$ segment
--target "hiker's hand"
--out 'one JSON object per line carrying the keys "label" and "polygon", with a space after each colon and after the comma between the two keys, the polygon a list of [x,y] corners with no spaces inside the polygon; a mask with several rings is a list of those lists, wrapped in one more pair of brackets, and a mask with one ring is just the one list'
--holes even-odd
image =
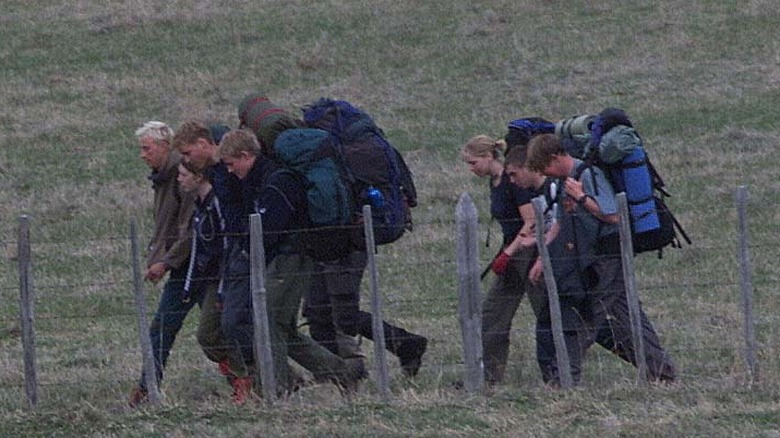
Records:
{"label": "hiker's hand", "polygon": [[145,274],[145,279],[150,281],[156,284],[165,274],[167,270],[166,264],[162,262],[158,262],[149,266]]}
{"label": "hiker's hand", "polygon": [[531,283],[535,285],[539,283],[543,275],[543,267],[542,263],[541,258],[537,258],[529,271],[528,276]]}
{"label": "hiker's hand", "polygon": [[582,182],[578,181],[570,177],[566,180],[564,188],[565,192],[568,196],[574,200],[577,200],[581,198],[585,195]]}
{"label": "hiker's hand", "polygon": [[519,243],[521,247],[530,247],[535,246],[536,242],[536,240],[535,236],[531,235],[524,235],[520,234],[519,237]]}
{"label": "hiker's hand", "polygon": [[511,259],[511,256],[504,251],[503,251],[492,261],[491,268],[495,274],[499,275],[503,275],[505,273]]}
{"label": "hiker's hand", "polygon": [[523,227],[518,234],[519,243],[521,247],[527,247],[534,246],[536,242],[535,235],[535,224],[532,223]]}

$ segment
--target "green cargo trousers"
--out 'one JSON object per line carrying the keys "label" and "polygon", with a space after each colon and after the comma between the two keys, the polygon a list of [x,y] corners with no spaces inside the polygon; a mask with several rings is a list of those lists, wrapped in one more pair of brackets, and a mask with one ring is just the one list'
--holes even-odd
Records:
{"label": "green cargo trousers", "polygon": [[514,255],[508,268],[504,274],[497,277],[493,285],[484,297],[482,305],[482,336],[484,369],[485,379],[490,385],[503,382],[508,359],[512,321],[524,295],[528,295],[535,314],[544,310],[546,296],[544,288],[530,283],[527,276],[529,270],[536,258],[537,254],[536,247],[522,248]]}
{"label": "green cargo trousers", "polygon": [[235,345],[228,342],[221,327],[221,317],[222,309],[218,297],[218,281],[209,281],[204,286],[205,290],[201,307],[201,312],[197,335],[198,342],[207,357],[212,361],[218,363],[226,361],[232,373],[239,377],[246,377],[253,372],[245,364],[242,358],[240,350]]}
{"label": "green cargo trousers", "polygon": [[306,256],[297,254],[281,254],[276,256],[266,268],[266,282],[267,302],[274,368],[279,392],[291,391],[296,384],[294,375],[287,361],[288,356],[313,374],[316,380],[321,381],[331,380],[349,374],[348,366],[345,361],[306,335],[302,334],[298,328],[298,315],[303,295],[309,288],[315,261]]}

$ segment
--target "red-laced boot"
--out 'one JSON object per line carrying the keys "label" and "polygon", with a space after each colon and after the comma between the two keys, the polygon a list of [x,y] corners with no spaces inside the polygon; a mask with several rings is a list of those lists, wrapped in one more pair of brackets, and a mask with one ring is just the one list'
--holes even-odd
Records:
{"label": "red-laced boot", "polygon": [[140,404],[145,403],[148,399],[148,393],[146,389],[140,386],[136,386],[131,390],[131,394],[129,399],[128,404],[131,408],[137,408]]}
{"label": "red-laced boot", "polygon": [[233,382],[236,376],[231,369],[228,360],[224,359],[218,363],[218,367],[219,373],[225,377],[229,385],[233,386]]}
{"label": "red-laced boot", "polygon": [[233,403],[237,405],[242,405],[251,397],[252,393],[252,377],[234,377],[231,383],[233,390]]}

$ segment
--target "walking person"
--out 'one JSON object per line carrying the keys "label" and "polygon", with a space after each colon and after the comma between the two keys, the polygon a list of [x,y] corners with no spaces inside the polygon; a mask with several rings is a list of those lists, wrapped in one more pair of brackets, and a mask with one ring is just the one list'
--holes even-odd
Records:
{"label": "walking person", "polygon": [[482,328],[484,371],[486,382],[491,385],[503,382],[508,356],[512,321],[523,296],[535,287],[528,280],[527,274],[536,256],[536,244],[533,232],[534,216],[531,200],[533,194],[528,190],[522,189],[511,183],[505,172],[501,156],[507,145],[506,141],[493,139],[484,135],[479,135],[470,139],[462,149],[462,157],[472,173],[489,181],[491,214],[501,227],[503,236],[502,249],[491,263],[491,269],[497,275],[494,283],[484,298],[482,308]]}
{"label": "walking person", "polygon": [[[357,352],[354,337],[358,335],[373,340],[372,314],[360,309],[360,287],[367,264],[367,254],[365,250],[356,250],[340,259],[316,264],[310,287],[306,297],[303,316],[307,318],[311,337],[340,357],[361,360],[361,354]],[[408,377],[414,377],[418,372],[422,364],[422,357],[426,350],[428,341],[425,337],[408,331],[389,322],[382,321],[386,349],[398,357],[403,373]]]}
{"label": "walking person", "polygon": [[[262,215],[264,232],[263,241],[266,265],[266,286],[274,368],[279,393],[283,394],[295,390],[297,383],[286,360],[288,356],[309,371],[320,381],[333,381],[348,391],[356,388],[357,383],[365,377],[366,373],[362,363],[348,363],[299,331],[297,317],[303,295],[308,289],[314,261],[303,253],[300,233],[308,224],[307,194],[302,179],[288,170],[281,170],[269,151],[264,153],[255,134],[247,130],[241,129],[227,133],[220,144],[219,155],[228,170],[241,181],[242,197],[245,215],[257,213]],[[251,332],[247,333],[246,328],[251,326],[251,295],[248,287],[242,290],[230,290],[226,301],[235,301],[234,311],[237,315],[233,317],[223,314],[223,329],[240,347],[245,361],[253,359],[252,351]],[[271,137],[263,137],[263,144],[267,149],[284,129],[273,128]],[[249,234],[242,234],[240,245],[243,254],[249,255]],[[245,262],[248,269],[248,258]]]}
{"label": "walking person", "polygon": [[[184,282],[190,250],[189,220],[194,207],[194,200],[192,196],[180,192],[176,179],[181,156],[172,147],[173,131],[167,124],[156,121],[149,121],[136,130],[141,159],[148,165],[152,172],[149,177],[154,191],[154,218],[155,228],[148,248],[147,265],[144,275],[145,279],[156,285],[168,273],[168,278],[164,285],[156,313],[149,329],[158,384],[162,381],[165,366],[175,339],[189,310],[200,300],[200,296],[191,296],[189,301],[183,300]],[[130,407],[135,407],[146,400],[148,394],[146,382],[150,377],[142,373],[139,383],[132,389],[129,401]]]}
{"label": "walking person", "polygon": [[218,142],[229,129],[221,125],[207,126],[197,121],[190,120],[182,124],[177,131],[174,140],[174,145],[182,155],[185,161],[193,164],[195,168],[202,169],[208,176],[221,211],[224,225],[223,253],[220,265],[220,327],[229,344],[241,354],[241,366],[227,369],[223,366],[219,368],[234,388],[233,402],[240,405],[244,403],[252,396],[253,382],[257,377],[252,349],[240,348],[241,345],[252,345],[253,331],[251,309],[245,305],[244,296],[248,293],[250,285],[248,257],[248,246],[244,243],[248,229],[248,214],[244,208],[240,179],[230,172],[219,156]]}
{"label": "walking person", "polygon": [[[575,224],[577,217],[563,207],[558,189],[560,181],[529,170],[526,165],[527,157],[527,147],[518,147],[511,150],[507,155],[505,161],[505,171],[514,185],[534,191],[535,197],[543,196],[546,202],[545,217],[545,244],[548,250],[557,292],[564,340],[569,359],[571,376],[575,386],[581,379],[582,363],[588,342],[588,334],[585,317],[589,312],[583,268],[588,262],[580,258],[578,248],[588,243],[581,241],[582,233],[577,233]],[[532,284],[538,285],[542,293],[528,296],[536,315],[536,343],[537,361],[545,384],[551,387],[561,387],[561,378],[557,360],[557,352],[554,344],[549,302],[549,291],[544,287],[541,257],[537,258],[529,272],[529,278]]]}
{"label": "walking person", "polygon": [[[622,265],[618,228],[619,217],[613,188],[601,170],[594,166],[587,166],[580,160],[569,155],[557,137],[551,133],[535,138],[529,145],[527,165],[530,170],[561,179],[569,207],[579,218],[577,232],[592,237],[590,244],[579,248],[582,257],[588,257],[597,279],[594,286],[588,288],[588,298],[592,309],[589,324],[592,332],[590,342],[596,342],[637,367],[635,347],[633,343]],[[676,368],[668,354],[662,347],[656,331],[642,308],[639,309],[648,375],[651,380],[672,381],[676,379]]]}
{"label": "walking person", "polygon": [[184,285],[184,300],[191,300],[193,296],[201,298],[201,313],[197,333],[198,342],[208,358],[218,364],[219,372],[226,377],[233,390],[233,403],[241,404],[249,395],[251,388],[251,379],[236,346],[228,342],[221,327],[222,299],[220,289],[220,270],[225,244],[224,221],[219,201],[215,195],[213,188],[203,169],[199,169],[191,162],[182,161],[179,165],[178,180],[181,190],[196,195],[196,206],[191,220],[192,238],[191,253]]}

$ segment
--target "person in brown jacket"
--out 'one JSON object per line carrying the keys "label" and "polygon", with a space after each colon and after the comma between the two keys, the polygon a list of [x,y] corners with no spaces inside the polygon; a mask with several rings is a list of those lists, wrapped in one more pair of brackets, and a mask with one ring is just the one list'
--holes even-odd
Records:
{"label": "person in brown jacket", "polygon": [[[178,166],[181,161],[181,155],[172,148],[173,130],[164,123],[150,120],[135,132],[140,149],[140,158],[153,170],[149,177],[154,191],[154,232],[149,246],[145,279],[156,285],[168,272],[168,278],[163,288],[157,311],[150,327],[150,335],[155,361],[157,382],[161,382],[164,368],[175,338],[181,327],[186,316],[195,304],[202,302],[202,296],[194,296],[184,297],[184,282],[187,271],[191,245],[190,240],[189,221],[194,208],[194,197],[189,194],[181,193],[177,183]],[[147,399],[146,381],[148,377],[142,374],[139,383],[132,389],[129,404],[133,408]]]}

